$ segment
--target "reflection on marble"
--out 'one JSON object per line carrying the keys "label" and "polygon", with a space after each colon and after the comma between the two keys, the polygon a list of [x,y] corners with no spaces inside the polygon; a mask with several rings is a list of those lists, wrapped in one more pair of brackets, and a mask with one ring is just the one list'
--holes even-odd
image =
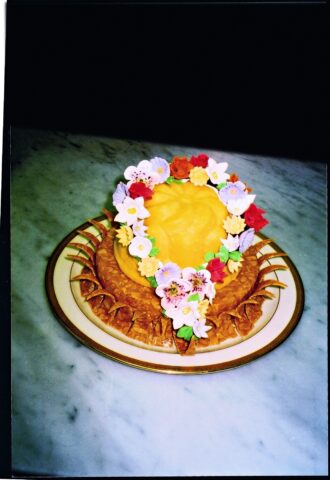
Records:
{"label": "reflection on marble", "polygon": [[299,271],[305,288],[305,308],[301,321],[288,339],[276,349],[260,359],[236,369],[219,372],[210,375],[176,376],[153,373],[133,368],[111,361],[81,345],[58,323],[46,298],[44,279],[48,259],[59,242],[76,227],[101,213],[101,207],[110,205],[110,192],[125,166],[156,155],[169,159],[173,154],[190,155],[199,151],[190,148],[61,133],[17,129],[12,131],[12,228],[12,371],[13,467],[16,471],[69,476],[284,475],[323,475],[327,473],[327,373],[326,222],[326,169],[324,164],[222,152],[204,151],[219,161],[229,161],[231,172],[236,172],[255,189],[257,204],[266,210],[270,224],[262,231],[288,252]]}

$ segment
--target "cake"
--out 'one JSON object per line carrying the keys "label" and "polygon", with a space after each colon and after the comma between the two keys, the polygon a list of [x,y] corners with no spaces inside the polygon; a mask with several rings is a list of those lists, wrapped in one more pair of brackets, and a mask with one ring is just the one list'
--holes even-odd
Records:
{"label": "cake", "polygon": [[247,336],[261,315],[263,302],[274,295],[266,288],[273,286],[284,288],[284,284],[275,279],[265,279],[266,274],[286,266],[270,264],[264,266],[265,261],[286,253],[274,252],[261,255],[260,251],[271,239],[255,242],[255,234],[268,224],[264,210],[256,206],[252,189],[234,173],[229,174],[227,162],[218,162],[204,154],[190,157],[174,157],[170,162],[160,157],[140,161],[137,165],[126,168],[124,172],[125,180],[118,183],[113,194],[114,213],[104,208],[105,220],[90,220],[100,234],[95,235],[85,230],[77,230],[89,243],[71,242],[68,246],[79,250],[79,255],[68,255],[69,259],[82,264],[82,272],[71,280],[79,281],[81,294],[104,326],[113,328],[147,348],[153,347],[186,355],[201,352],[206,348],[220,346],[224,339]]}

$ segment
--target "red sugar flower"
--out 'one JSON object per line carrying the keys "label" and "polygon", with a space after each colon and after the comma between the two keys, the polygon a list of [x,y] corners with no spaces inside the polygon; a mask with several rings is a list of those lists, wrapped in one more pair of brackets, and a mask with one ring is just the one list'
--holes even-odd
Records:
{"label": "red sugar flower", "polygon": [[229,182],[230,182],[234,183],[238,181],[239,179],[239,177],[235,174],[237,173],[233,173],[230,175]]}
{"label": "red sugar flower", "polygon": [[223,280],[226,275],[225,271],[224,273],[225,264],[217,257],[210,260],[206,268],[211,274],[211,280],[214,282],[223,282]]}
{"label": "red sugar flower", "polygon": [[189,173],[193,166],[186,157],[174,157],[172,162],[170,165],[170,172],[173,177],[177,179],[184,179],[189,177]]}
{"label": "red sugar flower", "polygon": [[131,198],[135,199],[138,197],[142,197],[146,200],[152,198],[152,194],[153,194],[152,190],[146,186],[143,182],[136,182],[132,184],[131,185],[128,190]]}
{"label": "red sugar flower", "polygon": [[255,204],[251,204],[245,213],[244,216],[245,221],[248,226],[252,228],[257,232],[258,231],[264,227],[269,223],[267,219],[263,218],[263,214],[266,213],[265,211],[260,208],[258,208]]}
{"label": "red sugar flower", "polygon": [[199,154],[197,157],[193,156],[191,157],[190,162],[194,167],[198,166],[204,168],[206,168],[208,165],[208,161],[209,157],[205,154]]}

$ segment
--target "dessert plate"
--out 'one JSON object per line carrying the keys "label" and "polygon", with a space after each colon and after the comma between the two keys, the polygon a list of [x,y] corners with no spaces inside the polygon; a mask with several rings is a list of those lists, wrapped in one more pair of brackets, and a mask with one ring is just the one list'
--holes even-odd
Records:
{"label": "dessert plate", "polygon": [[[242,365],[258,358],[281,344],[290,334],[298,323],[302,313],[304,304],[304,291],[299,273],[289,257],[279,257],[269,260],[269,264],[273,263],[286,265],[288,269],[269,273],[269,278],[275,277],[288,286],[284,289],[273,287],[268,289],[274,293],[274,298],[263,303],[263,314],[248,336],[227,340],[216,347],[206,348],[191,356],[181,356],[173,350],[157,347],[149,346],[129,338],[111,327],[104,325],[92,311],[87,301],[81,296],[79,282],[72,282],[71,278],[80,273],[82,266],[78,263],[68,259],[67,255],[72,254],[72,248],[66,246],[71,242],[90,243],[87,239],[77,233],[77,230],[86,230],[96,235],[100,234],[90,223],[86,223],[73,231],[60,242],[49,260],[46,273],[46,289],[49,300],[58,318],[71,334],[88,347],[110,358],[131,366],[152,371],[175,374],[209,373]],[[283,251],[273,242],[262,248],[262,253],[267,253]],[[267,238],[259,232],[256,236],[255,242]],[[94,220],[107,222],[103,216]]]}

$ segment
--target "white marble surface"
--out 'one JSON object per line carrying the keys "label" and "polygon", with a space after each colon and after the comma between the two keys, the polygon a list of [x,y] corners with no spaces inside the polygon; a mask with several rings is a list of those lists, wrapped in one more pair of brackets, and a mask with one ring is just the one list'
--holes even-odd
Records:
{"label": "white marble surface", "polygon": [[228,161],[231,169],[254,188],[258,204],[266,210],[270,224],[263,231],[289,253],[302,278],[306,296],[304,313],[297,327],[288,339],[275,350],[255,361],[238,368],[206,375],[174,376],[143,371],[110,360],[83,346],[59,324],[47,300],[44,283],[47,262],[55,247],[68,233],[88,219],[99,215],[103,206],[108,205],[115,178],[121,174],[125,166],[156,155],[170,159],[173,154],[194,154],[195,149],[41,131],[16,130],[12,131],[12,247],[12,381],[13,469],[20,472],[75,476],[290,475],[325,475],[327,471],[327,396],[326,199],[326,168],[324,164],[204,150],[219,161]]}

